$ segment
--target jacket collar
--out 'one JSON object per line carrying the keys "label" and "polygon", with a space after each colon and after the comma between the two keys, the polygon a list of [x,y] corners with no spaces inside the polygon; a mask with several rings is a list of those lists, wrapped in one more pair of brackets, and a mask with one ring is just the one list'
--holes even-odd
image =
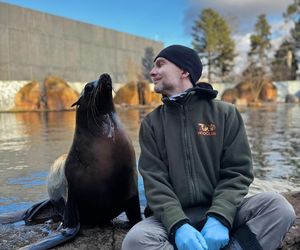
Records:
{"label": "jacket collar", "polygon": [[196,84],[195,87],[191,88],[180,94],[174,97],[170,97],[164,96],[162,98],[163,103],[167,105],[170,104],[178,104],[182,105],[186,103],[190,98],[191,96],[196,95],[200,97],[200,98],[209,99],[213,99],[217,96],[218,92],[219,91],[214,90],[210,83],[200,82]]}

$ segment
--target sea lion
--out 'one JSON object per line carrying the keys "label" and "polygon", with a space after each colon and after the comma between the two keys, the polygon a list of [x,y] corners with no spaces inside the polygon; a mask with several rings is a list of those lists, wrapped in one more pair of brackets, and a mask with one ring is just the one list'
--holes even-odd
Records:
{"label": "sea lion", "polygon": [[72,145],[67,155],[63,155],[56,160],[49,171],[48,180],[48,193],[50,199],[36,205],[26,211],[22,217],[28,224],[46,217],[40,216],[53,205],[62,221],[62,230],[49,236],[41,241],[24,247],[23,249],[48,249],[56,246],[74,237],[80,229],[80,225],[85,224],[91,225],[95,224],[100,225],[108,222],[124,211],[129,219],[129,223],[133,225],[141,220],[140,206],[139,202],[135,156],[133,147],[121,124],[115,111],[112,93],[112,82],[109,74],[102,74],[99,79],[93,82],[87,83],[78,100],[71,106],[76,106],[76,126]]}

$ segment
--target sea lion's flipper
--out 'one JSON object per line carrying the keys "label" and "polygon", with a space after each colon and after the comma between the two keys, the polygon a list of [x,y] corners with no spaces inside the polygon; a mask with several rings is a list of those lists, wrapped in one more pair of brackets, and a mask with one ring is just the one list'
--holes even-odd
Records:
{"label": "sea lion's flipper", "polygon": [[[63,228],[57,232],[51,234],[45,238],[35,243],[26,246],[20,249],[21,250],[43,250],[50,249],[68,241],[75,237],[78,232],[79,232],[80,228],[79,215],[77,206],[75,201],[72,197],[72,194],[70,194],[69,198],[65,207],[63,219]],[[45,206],[47,206],[47,203],[45,203]],[[42,203],[41,206],[43,205]]]}
{"label": "sea lion's flipper", "polygon": [[76,227],[72,228],[67,228],[63,229],[59,232],[50,234],[49,236],[37,242],[23,247],[18,250],[45,250],[50,249],[70,240],[76,236],[79,231],[80,227],[80,226],[79,222]]}
{"label": "sea lion's flipper", "polygon": [[29,209],[26,211],[22,219],[24,220],[26,224],[37,224],[51,219],[55,221],[61,220],[61,216],[60,216],[52,202],[48,199],[34,205]]}
{"label": "sea lion's flipper", "polygon": [[136,195],[129,199],[126,204],[125,208],[125,212],[131,226],[135,225],[138,222],[142,220],[141,215],[139,197],[137,193]]}
{"label": "sea lion's flipper", "polygon": [[0,224],[6,224],[18,222],[24,220],[26,224],[35,224],[39,223],[52,219],[57,221],[59,218],[59,214],[57,213],[55,208],[50,201],[51,200],[46,200],[35,204],[30,208],[29,209],[15,212],[3,214],[0,215]]}

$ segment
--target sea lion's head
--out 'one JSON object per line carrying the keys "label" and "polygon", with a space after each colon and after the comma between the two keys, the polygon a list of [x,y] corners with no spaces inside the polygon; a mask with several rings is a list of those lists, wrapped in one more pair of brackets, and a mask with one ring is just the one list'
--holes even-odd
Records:
{"label": "sea lion's head", "polygon": [[76,123],[82,126],[88,126],[90,129],[95,126],[99,126],[103,119],[106,119],[107,115],[111,116],[110,115],[115,112],[115,109],[113,101],[112,90],[112,81],[110,75],[105,73],[100,76],[98,80],[93,81],[86,84],[79,98],[72,106],[77,106],[76,111]]}

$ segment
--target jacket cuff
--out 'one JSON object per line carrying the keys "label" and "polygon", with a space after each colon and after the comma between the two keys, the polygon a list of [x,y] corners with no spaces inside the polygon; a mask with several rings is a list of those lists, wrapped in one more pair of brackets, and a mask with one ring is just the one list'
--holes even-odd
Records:
{"label": "jacket cuff", "polygon": [[218,216],[221,218],[220,221],[224,221],[224,225],[229,225],[229,227],[227,228],[231,229],[233,225],[233,221],[236,213],[237,207],[232,204],[226,200],[218,199],[214,201],[212,205],[207,212],[206,215],[211,214]]}
{"label": "jacket cuff", "polygon": [[[185,219],[189,221],[189,218],[186,216],[181,207],[177,206],[169,206],[165,208],[164,209],[159,218],[164,226],[166,227],[168,234],[170,234],[170,231],[172,227],[180,221],[185,220]],[[155,211],[154,214],[155,216]]]}
{"label": "jacket cuff", "polygon": [[213,217],[219,221],[220,222],[226,227],[230,230],[231,230],[231,226],[230,224],[225,218],[218,214],[214,213],[208,213],[207,216],[209,216]]}
{"label": "jacket cuff", "polygon": [[169,238],[169,242],[173,245],[174,249],[177,249],[175,242],[175,236],[177,229],[181,227],[181,226],[185,224],[189,224],[189,220],[188,219],[184,219],[180,221],[173,225],[171,229],[170,228]]}

